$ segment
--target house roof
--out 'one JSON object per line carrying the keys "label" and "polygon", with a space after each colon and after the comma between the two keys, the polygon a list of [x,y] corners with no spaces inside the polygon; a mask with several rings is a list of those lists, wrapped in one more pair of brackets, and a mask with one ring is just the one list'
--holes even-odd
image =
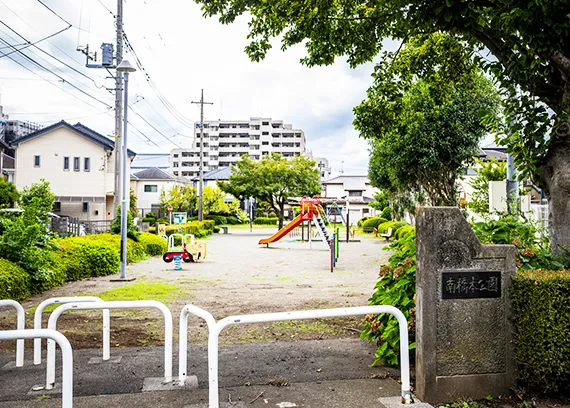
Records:
{"label": "house roof", "polygon": [[[203,179],[206,180],[229,180],[229,178],[231,174],[231,168],[229,167],[220,167],[220,168],[208,171],[203,174]],[[195,177],[191,180],[195,181],[198,181],[200,177]]]}
{"label": "house roof", "polygon": [[[115,146],[115,141],[95,131],[80,123],[72,125],[63,120],[61,121],[20,138],[12,142],[12,146],[17,147],[22,143],[43,135],[56,129],[63,127],[73,132],[102,147],[106,150],[113,150]],[[128,153],[129,157],[133,157],[137,154],[128,148]]]}
{"label": "house roof", "polygon": [[495,159],[499,161],[506,161],[507,157],[506,153],[502,152],[503,151],[498,150],[483,148],[481,150],[483,154],[484,155],[480,156],[483,161],[487,161],[493,159]]}
{"label": "house roof", "polygon": [[342,176],[337,176],[325,181],[324,180],[324,184],[338,184],[353,185],[357,185],[369,183],[369,180],[367,176],[357,175],[340,175]]}
{"label": "house roof", "polygon": [[167,181],[172,180],[176,180],[177,178],[163,170],[155,167],[155,168],[144,169],[133,174],[131,177],[138,180],[165,180]]}

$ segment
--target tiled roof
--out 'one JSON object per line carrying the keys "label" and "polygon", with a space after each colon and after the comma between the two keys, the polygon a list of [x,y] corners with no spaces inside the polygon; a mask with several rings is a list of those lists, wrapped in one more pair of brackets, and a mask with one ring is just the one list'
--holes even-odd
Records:
{"label": "tiled roof", "polygon": [[[208,171],[203,174],[203,179],[206,180],[228,180],[231,173],[231,168],[229,167],[220,167],[220,168]],[[195,177],[191,180],[198,181],[199,177]]]}
{"label": "tiled roof", "polygon": [[175,180],[178,178],[159,168],[148,168],[150,169],[145,169],[137,172],[132,175],[134,179],[143,180]]}

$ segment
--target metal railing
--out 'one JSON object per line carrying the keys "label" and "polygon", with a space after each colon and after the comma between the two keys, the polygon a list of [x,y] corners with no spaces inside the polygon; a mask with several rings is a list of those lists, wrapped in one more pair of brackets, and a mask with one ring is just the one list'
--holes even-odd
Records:
{"label": "metal railing", "polygon": [[217,322],[210,334],[208,344],[209,384],[209,408],[219,408],[218,357],[219,336],[222,330],[228,325],[309,319],[373,314],[388,313],[394,315],[397,319],[399,324],[400,340],[401,395],[403,404],[410,404],[412,400],[410,386],[408,327],[407,320],[401,311],[392,306],[372,306],[316,310],[263,314],[231,316]]}
{"label": "metal railing", "polygon": [[26,339],[46,338],[58,344],[62,352],[62,408],[73,408],[73,353],[70,343],[64,335],[56,331],[43,329],[38,330],[34,329],[29,330],[20,330],[0,331],[0,340],[11,340],[16,339],[23,342]]}
{"label": "metal railing", "polygon": [[[86,302],[103,302],[103,300],[97,297],[91,296],[83,296],[81,297],[71,297],[51,298],[47,299],[40,303],[36,309],[34,315],[34,329],[41,329],[42,321],[42,313],[47,306],[54,304],[62,304]],[[110,313],[109,309],[103,309],[103,360],[109,360],[110,356]],[[34,339],[34,364],[36,365],[41,364],[41,350],[42,342],[40,338]]]}
{"label": "metal railing", "polygon": [[[119,301],[84,303],[69,303],[58,307],[50,316],[48,323],[48,329],[56,330],[57,324],[57,320],[65,311],[72,310],[89,310],[112,309],[130,309],[153,308],[159,310],[163,315],[165,323],[164,378],[164,382],[172,382],[172,333],[173,329],[172,316],[171,312],[163,303],[156,301],[145,301],[137,300],[135,301]],[[55,343],[52,341],[48,341],[47,364],[46,389],[52,389],[55,383]]]}
{"label": "metal railing", "polygon": [[[17,313],[17,330],[25,330],[25,313],[24,309],[21,304],[13,300],[0,300],[0,307],[11,307],[15,309]],[[16,343],[16,367],[22,367],[24,364],[24,339],[18,339]]]}

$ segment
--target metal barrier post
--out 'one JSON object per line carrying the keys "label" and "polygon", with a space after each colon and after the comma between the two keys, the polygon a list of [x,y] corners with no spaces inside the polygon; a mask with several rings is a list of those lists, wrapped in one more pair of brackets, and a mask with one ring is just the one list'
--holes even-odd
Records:
{"label": "metal barrier post", "polygon": [[[17,313],[17,330],[25,330],[25,313],[24,309],[21,304],[13,300],[6,299],[8,300],[0,300],[0,307],[11,307],[15,309]],[[22,367],[24,364],[24,338],[18,338],[16,344],[16,367]]]}
{"label": "metal barrier post", "polygon": [[209,408],[219,408],[218,371],[218,358],[219,336],[222,330],[229,325],[295,320],[373,314],[388,313],[394,315],[397,319],[399,324],[400,344],[401,388],[402,403],[410,404],[412,400],[410,385],[408,330],[408,323],[402,312],[393,306],[381,305],[377,306],[371,306],[329,309],[249,315],[231,316],[217,322],[209,338],[208,345],[209,377]]}
{"label": "metal barrier post", "polygon": [[179,385],[184,386],[187,376],[187,352],[188,344],[187,346],[188,330],[188,315],[192,314],[201,318],[206,321],[207,324],[209,337],[211,337],[213,329],[216,323],[216,322],[212,314],[196,306],[189,304],[190,305],[185,305],[180,314],[179,335]]}
{"label": "metal barrier post", "polygon": [[25,339],[45,338],[50,339],[58,344],[62,352],[62,408],[73,408],[73,354],[71,346],[66,337],[60,333],[53,330],[39,329],[40,330],[32,329],[29,330],[0,331],[0,340]]}
{"label": "metal barrier post", "polygon": [[[48,329],[56,330],[57,324],[57,320],[65,311],[72,310],[89,310],[114,309],[155,308],[162,312],[165,322],[165,345],[164,360],[165,358],[164,370],[165,382],[172,382],[172,340],[173,330],[172,315],[169,309],[163,303],[156,301],[138,301],[119,301],[84,303],[70,303],[59,306],[50,316],[48,323]],[[52,389],[55,383],[55,343],[48,340],[47,364],[46,389]]]}
{"label": "metal barrier post", "polygon": [[[50,298],[45,300],[39,304],[34,313],[34,329],[41,329],[42,321],[42,313],[47,306],[53,304],[61,304],[85,302],[103,302],[103,300],[98,297],[90,296],[83,296],[79,297],[72,297]],[[110,311],[107,309],[103,309],[103,360],[109,360],[110,356]],[[37,365],[41,364],[41,347],[42,339],[40,338],[34,340],[34,364]]]}

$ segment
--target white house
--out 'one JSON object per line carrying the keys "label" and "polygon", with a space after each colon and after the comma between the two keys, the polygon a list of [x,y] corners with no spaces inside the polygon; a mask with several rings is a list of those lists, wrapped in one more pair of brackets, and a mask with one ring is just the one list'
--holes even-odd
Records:
{"label": "white house", "polygon": [[[44,179],[50,182],[50,186],[56,197],[53,211],[63,216],[76,217],[83,221],[92,221],[111,220],[113,215],[114,175],[114,141],[79,123],[75,125],[62,121],[27,135],[14,141],[12,145],[16,150],[15,183],[18,190]],[[135,153],[128,150],[129,159],[134,158]],[[127,162],[129,168],[131,160]]]}
{"label": "white house", "polygon": [[159,168],[151,168],[139,171],[131,175],[131,188],[134,192],[137,199],[137,209],[140,216],[144,217],[148,212],[153,212],[158,216],[161,191],[168,192],[173,186],[178,185],[185,186],[191,184],[191,181],[182,177],[176,177]]}
{"label": "white house", "polygon": [[326,205],[336,202],[342,209],[345,214],[347,205],[350,213],[349,221],[351,225],[356,225],[357,221],[366,216],[375,216],[375,209],[368,205],[374,201],[373,195],[376,189],[371,186],[370,181],[367,176],[342,175],[328,180],[323,183],[324,191],[324,195],[321,199],[322,203]]}

